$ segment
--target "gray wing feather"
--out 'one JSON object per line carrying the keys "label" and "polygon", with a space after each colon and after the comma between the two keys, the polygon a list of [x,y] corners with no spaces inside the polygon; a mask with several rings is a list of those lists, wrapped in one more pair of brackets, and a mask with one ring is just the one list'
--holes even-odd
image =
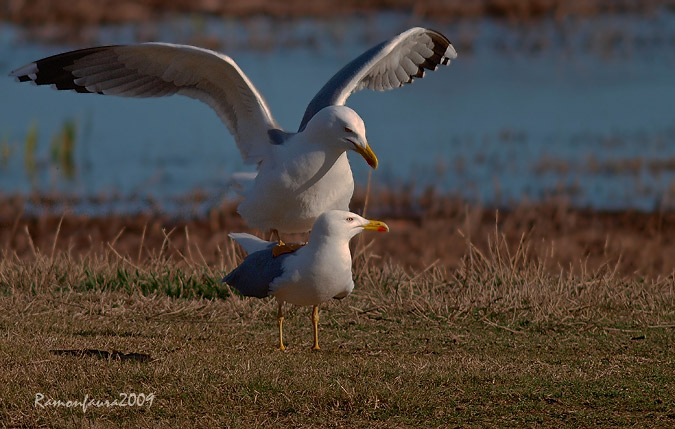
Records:
{"label": "gray wing feather", "polygon": [[272,253],[275,243],[270,243],[269,248],[255,252],[247,256],[241,264],[224,278],[223,282],[237,289],[242,295],[260,298],[266,297],[270,295],[270,290],[269,286],[275,279],[283,274],[283,261],[292,254],[289,253],[274,257]]}
{"label": "gray wing feather", "polygon": [[35,61],[10,73],[20,82],[31,81],[38,85],[48,84],[59,90],[73,90],[83,93],[95,93],[128,97],[158,97],[179,94],[198,99],[212,107],[234,136],[243,158],[248,163],[255,164],[270,156],[273,146],[268,131],[279,128],[262,96],[234,61],[227,56],[216,52],[191,46],[160,43],[144,43],[133,45],[104,46],[72,51]]}
{"label": "gray wing feather", "polygon": [[381,43],[365,52],[349,63],[334,75],[315,96],[308,105],[298,131],[304,130],[310,119],[323,108],[332,105],[344,105],[350,94],[365,88],[380,91],[392,89],[413,82],[414,78],[424,78],[424,69],[435,70],[439,64],[448,65],[451,59],[457,58],[457,53],[449,40],[442,34],[432,30],[417,27],[406,31],[389,41]]}

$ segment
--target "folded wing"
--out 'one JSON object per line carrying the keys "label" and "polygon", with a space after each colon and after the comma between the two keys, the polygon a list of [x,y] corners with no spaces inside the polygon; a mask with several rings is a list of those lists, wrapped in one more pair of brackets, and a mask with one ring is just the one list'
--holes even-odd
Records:
{"label": "folded wing", "polygon": [[283,262],[290,254],[285,254],[275,257],[273,255],[273,248],[276,244],[258,238],[252,235],[244,233],[232,233],[228,235],[245,249],[248,255],[241,264],[226,276],[222,281],[227,284],[237,289],[242,295],[260,298],[263,298],[270,295],[270,284],[277,278],[283,274],[284,267]]}

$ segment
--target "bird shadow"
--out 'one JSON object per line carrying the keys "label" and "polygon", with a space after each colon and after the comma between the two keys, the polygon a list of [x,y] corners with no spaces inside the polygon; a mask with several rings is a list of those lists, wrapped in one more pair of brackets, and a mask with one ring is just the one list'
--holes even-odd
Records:
{"label": "bird shadow", "polygon": [[139,353],[125,353],[114,350],[110,352],[104,350],[92,349],[59,349],[57,350],[50,350],[50,353],[58,355],[69,355],[79,357],[94,357],[109,360],[132,361],[147,362],[151,360],[151,356],[149,354]]}

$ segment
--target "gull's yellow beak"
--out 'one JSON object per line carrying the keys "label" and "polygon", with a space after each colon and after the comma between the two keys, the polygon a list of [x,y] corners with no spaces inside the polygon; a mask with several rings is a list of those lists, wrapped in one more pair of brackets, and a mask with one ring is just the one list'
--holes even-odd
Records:
{"label": "gull's yellow beak", "polygon": [[360,154],[373,169],[376,169],[378,165],[378,161],[377,157],[372,150],[368,143],[364,148],[358,145],[354,144],[355,151]]}
{"label": "gull's yellow beak", "polygon": [[389,227],[384,222],[380,221],[373,220],[369,220],[369,224],[363,225],[364,230],[372,230],[380,232],[387,232],[389,231]]}

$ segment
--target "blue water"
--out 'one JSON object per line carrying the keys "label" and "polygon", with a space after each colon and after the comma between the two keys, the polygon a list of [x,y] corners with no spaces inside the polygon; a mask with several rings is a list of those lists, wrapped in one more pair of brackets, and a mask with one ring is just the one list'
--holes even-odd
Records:
{"label": "blue water", "polygon": [[[409,86],[384,93],[361,91],[347,101],[365,120],[369,142],[380,159],[380,168],[371,176],[377,186],[413,185],[418,190],[430,187],[486,204],[507,205],[521,201],[563,196],[578,206],[617,209],[675,208],[675,19],[672,15],[665,13],[652,17],[617,16],[565,22],[542,22],[521,29],[488,20],[446,24],[430,23],[456,43],[459,59]],[[245,170],[231,136],[210,108],[196,101],[179,97],[139,100],[60,92],[0,78],[0,189],[5,193],[63,193],[79,196],[110,195],[152,197],[162,202],[201,189],[215,200],[227,195],[227,183],[232,172]],[[333,73],[368,47],[418,23],[403,15],[380,15],[343,21],[314,21],[274,22],[263,19],[249,21],[176,19],[157,24],[145,39],[134,26],[109,27],[97,32],[93,42],[57,45],[33,41],[24,30],[9,26],[0,27],[0,75],[38,58],[92,44],[124,43],[151,39],[190,44],[197,37],[222,43],[219,48],[235,59],[266,98],[279,124],[295,131],[308,101]],[[50,156],[50,142],[68,120],[76,120],[75,174],[64,174],[64,166]],[[24,142],[31,124],[36,124],[39,133],[35,173],[26,168]],[[350,155],[358,183],[365,184],[368,167],[359,157]],[[637,162],[637,168],[616,168],[630,161]]]}

